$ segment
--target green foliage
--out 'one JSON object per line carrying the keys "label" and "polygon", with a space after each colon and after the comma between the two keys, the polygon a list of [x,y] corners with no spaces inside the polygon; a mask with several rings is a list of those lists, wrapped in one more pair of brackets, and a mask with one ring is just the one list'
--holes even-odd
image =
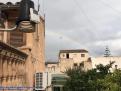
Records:
{"label": "green foliage", "polygon": [[110,69],[111,67],[112,69],[112,64],[113,66],[114,62],[110,62],[109,64],[104,66],[104,65],[101,64],[96,66],[96,68],[88,71],[85,71],[81,68],[83,67],[76,67],[72,69],[68,69],[66,72],[66,74],[70,77],[68,77],[64,87],[65,89],[65,91],[121,91],[121,70],[117,69],[113,72],[111,74]]}

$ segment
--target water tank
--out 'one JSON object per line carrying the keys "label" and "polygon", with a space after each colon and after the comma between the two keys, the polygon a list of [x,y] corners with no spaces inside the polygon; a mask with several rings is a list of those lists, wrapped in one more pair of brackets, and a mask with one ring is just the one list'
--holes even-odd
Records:
{"label": "water tank", "polygon": [[30,8],[33,8],[34,10],[34,2],[30,0],[22,0],[20,3],[20,7],[18,20],[17,21],[18,29],[22,32],[28,32],[26,33],[30,32],[34,32],[35,31],[35,27],[34,29],[35,25],[36,24],[32,24],[34,23],[30,21]]}
{"label": "water tank", "polygon": [[34,8],[34,4],[33,1],[29,0],[23,0],[20,2],[20,6],[19,13],[20,13],[17,21],[17,24],[22,21],[29,21],[30,19],[30,8]]}

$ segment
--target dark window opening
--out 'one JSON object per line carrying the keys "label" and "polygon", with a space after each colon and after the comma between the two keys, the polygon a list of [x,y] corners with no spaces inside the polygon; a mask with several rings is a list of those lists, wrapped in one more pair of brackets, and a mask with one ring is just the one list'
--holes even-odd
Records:
{"label": "dark window opening", "polygon": [[84,67],[84,63],[80,63],[80,67]]}
{"label": "dark window opening", "polygon": [[118,65],[115,65],[115,69],[119,68],[118,67]]}
{"label": "dark window opening", "polygon": [[61,87],[53,87],[53,91],[61,91],[60,88]]}
{"label": "dark window opening", "polygon": [[67,58],[69,58],[69,54],[67,52],[66,57]]}
{"label": "dark window opening", "polygon": [[81,57],[85,57],[85,54],[81,54]]}
{"label": "dark window opening", "polygon": [[74,63],[74,67],[78,66],[77,65],[77,63]]}

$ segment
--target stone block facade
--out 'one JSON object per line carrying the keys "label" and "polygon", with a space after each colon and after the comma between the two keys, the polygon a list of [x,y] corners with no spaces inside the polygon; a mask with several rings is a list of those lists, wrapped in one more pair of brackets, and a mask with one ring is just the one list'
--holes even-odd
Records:
{"label": "stone block facade", "polygon": [[[45,54],[44,50],[45,46],[45,22],[44,17],[40,16],[40,23],[36,24],[35,25],[35,32],[31,33],[27,33],[21,32],[17,29],[13,31],[9,32],[0,32],[0,39],[1,43],[3,43],[9,47],[13,49],[11,50],[6,49],[5,52],[5,56],[1,54],[4,54],[4,50],[2,51],[0,51],[0,67],[1,67],[0,71],[1,77],[0,82],[0,86],[18,86],[33,87],[33,88],[26,91],[30,91],[29,90],[31,91],[34,87],[35,74],[38,72],[44,72],[45,70]],[[7,18],[6,17],[4,22],[5,26],[5,29],[8,28],[15,26],[17,18],[19,15],[19,7],[20,9],[19,2],[15,4],[9,4],[9,8],[7,4],[1,4],[0,2],[0,8],[2,12]],[[8,57],[7,58],[6,53],[9,55],[8,51],[9,53],[10,51],[10,57]],[[16,51],[15,53],[13,52]],[[22,82],[22,86],[21,84]],[[26,55],[28,56],[25,56]]]}
{"label": "stone block facade", "polygon": [[24,69],[25,69],[25,67],[26,59],[28,55],[22,52],[21,51],[14,48],[2,42],[0,42],[0,86],[4,87],[2,88],[0,88],[1,89],[6,89],[3,91],[7,91],[8,88],[5,87],[10,87],[15,86],[13,87],[21,86],[25,86],[26,81],[25,77],[26,79],[26,73]]}

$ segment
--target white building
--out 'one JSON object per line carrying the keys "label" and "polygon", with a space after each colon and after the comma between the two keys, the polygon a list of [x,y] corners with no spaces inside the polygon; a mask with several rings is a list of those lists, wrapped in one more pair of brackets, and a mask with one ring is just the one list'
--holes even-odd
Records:
{"label": "white building", "polygon": [[92,60],[92,67],[95,68],[97,64],[98,65],[101,64],[106,65],[113,61],[115,62],[112,67],[112,69],[119,68],[121,69],[121,56],[112,56],[110,57],[95,57],[91,58]]}
{"label": "white building", "polygon": [[83,70],[88,70],[92,68],[91,59],[87,50],[83,49],[78,49],[74,50],[60,50],[59,57],[59,64],[60,72],[65,72],[67,69],[72,68],[77,66],[81,66],[81,67],[85,69]]}

